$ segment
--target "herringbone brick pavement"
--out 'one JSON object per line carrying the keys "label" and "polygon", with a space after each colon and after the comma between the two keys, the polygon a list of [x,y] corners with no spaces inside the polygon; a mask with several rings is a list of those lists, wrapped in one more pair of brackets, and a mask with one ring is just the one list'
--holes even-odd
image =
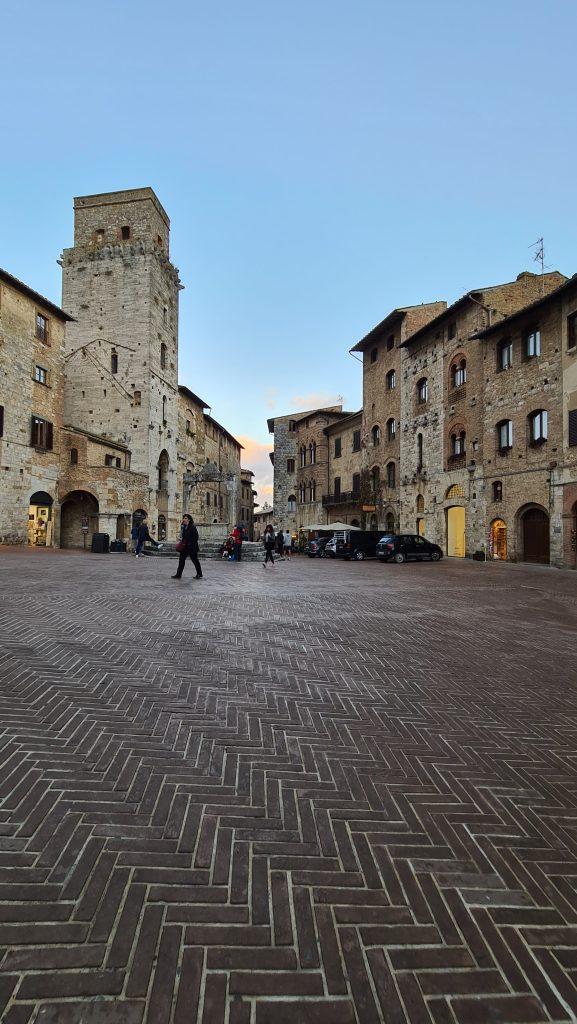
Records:
{"label": "herringbone brick pavement", "polygon": [[207,563],[205,581],[169,580],[171,567],[161,560],[5,550],[0,553],[0,1019],[7,1024],[403,1024],[529,1024],[577,1020],[577,768],[576,576],[546,569],[444,562],[439,565],[389,566],[294,560],[263,572],[259,564]]}

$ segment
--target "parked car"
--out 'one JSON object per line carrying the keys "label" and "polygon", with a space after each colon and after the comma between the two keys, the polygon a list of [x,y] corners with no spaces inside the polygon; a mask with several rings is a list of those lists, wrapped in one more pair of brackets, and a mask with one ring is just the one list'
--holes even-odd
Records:
{"label": "parked car", "polygon": [[427,558],[433,561],[438,561],[443,557],[442,549],[437,545],[418,535],[406,535],[386,535],[381,538],[377,546],[377,556],[380,562],[394,561],[399,564],[411,559],[420,560]]}
{"label": "parked car", "polygon": [[309,541],[305,548],[306,554],[311,558],[318,557],[322,558],[325,557],[325,548],[328,542],[332,538],[326,537],[322,537]]}
{"label": "parked car", "polygon": [[325,554],[331,557],[342,557],[348,560],[352,559],[357,561],[376,556],[376,549],[379,539],[382,535],[380,531],[360,530],[347,530],[336,533],[326,546]]}

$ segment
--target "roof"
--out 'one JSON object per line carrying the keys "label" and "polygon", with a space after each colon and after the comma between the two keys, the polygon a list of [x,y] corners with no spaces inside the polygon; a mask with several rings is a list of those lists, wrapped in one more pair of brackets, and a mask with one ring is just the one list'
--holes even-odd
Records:
{"label": "roof", "polygon": [[145,201],[152,201],[168,228],[170,224],[169,217],[153,189],[149,186],[141,188],[120,190],[109,192],[74,197],[74,209],[97,206],[116,205],[123,203],[131,203]]}
{"label": "roof", "polygon": [[362,417],[362,409],[355,412],[349,413],[341,419],[325,427],[323,432],[328,433],[335,429],[340,429],[345,428],[350,424],[346,421],[351,421],[351,424],[358,419]]}
{"label": "roof", "polygon": [[557,288],[531,303],[523,307],[507,317],[498,321],[492,325],[478,332],[473,336],[479,338],[488,336],[496,332],[501,332],[507,325],[541,307],[550,301],[554,301],[572,286],[577,285],[577,274],[574,275]]}
{"label": "roof", "polygon": [[94,443],[107,447],[115,448],[124,452],[129,452],[132,450],[125,444],[104,436],[95,434],[82,428],[77,427],[73,425],[65,424],[63,430],[82,435],[86,437]]}
{"label": "roof", "polygon": [[178,387],[179,392],[185,395],[198,405],[203,409],[207,409],[212,408],[200,398],[187,387],[179,384]]}
{"label": "roof", "polygon": [[75,319],[48,299],[0,267],[0,279],[35,302],[38,305],[52,313],[52,315],[65,322],[71,322]]}
{"label": "roof", "polygon": [[210,422],[215,426],[236,445],[241,449],[244,450],[244,446],[225,428],[221,424],[208,414],[204,412],[204,418]]}
{"label": "roof", "polygon": [[254,477],[254,472],[248,469],[245,469],[241,467],[241,475],[243,474],[246,476]]}
{"label": "roof", "polygon": [[381,322],[371,329],[367,335],[349,349],[350,352],[359,351],[363,351],[379,336],[380,336],[387,327],[391,327],[406,316],[407,312],[411,309],[418,308],[415,306],[408,306],[406,307],[398,307],[392,310]]}
{"label": "roof", "polygon": [[[275,417],[267,419],[268,428],[270,433],[274,432],[275,419],[293,419],[298,422],[317,412],[335,412],[341,414],[342,412],[342,406],[333,405],[335,406],[316,408],[307,411],[294,413],[285,414],[284,416]],[[344,415],[348,415],[348,413],[344,413]]]}

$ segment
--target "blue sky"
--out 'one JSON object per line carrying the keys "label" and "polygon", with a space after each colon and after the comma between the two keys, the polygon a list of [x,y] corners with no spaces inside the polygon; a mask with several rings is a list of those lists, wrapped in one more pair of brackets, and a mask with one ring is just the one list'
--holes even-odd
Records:
{"label": "blue sky", "polygon": [[442,298],[450,301],[469,288],[508,279],[532,265],[530,243],[544,234],[547,264],[569,274],[577,271],[576,172],[577,165],[576,6],[574,0],[488,0],[484,2],[361,0],[219,3],[100,0],[99,4],[3,0],[1,67],[0,264],[53,299],[60,299],[60,274],[55,259],[72,238],[72,196],[151,184],[172,218],[171,252],[187,289],[181,293],[180,380],[212,403],[213,415],[247,442],[246,466],[256,468],[263,499],[270,481],[266,417],[342,396],[348,409],[360,405],[360,369],[347,350],[394,306]]}

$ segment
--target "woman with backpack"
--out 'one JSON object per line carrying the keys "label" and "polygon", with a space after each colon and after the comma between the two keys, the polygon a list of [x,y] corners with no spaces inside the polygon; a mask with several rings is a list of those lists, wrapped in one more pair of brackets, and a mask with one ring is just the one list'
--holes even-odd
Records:
{"label": "woman with backpack", "polygon": [[267,562],[271,562],[274,568],[274,557],[273,553],[275,546],[275,535],[273,527],[270,523],[266,528],[265,532],[263,536],[263,540],[265,551],[265,558],[263,563],[263,567],[266,568]]}

